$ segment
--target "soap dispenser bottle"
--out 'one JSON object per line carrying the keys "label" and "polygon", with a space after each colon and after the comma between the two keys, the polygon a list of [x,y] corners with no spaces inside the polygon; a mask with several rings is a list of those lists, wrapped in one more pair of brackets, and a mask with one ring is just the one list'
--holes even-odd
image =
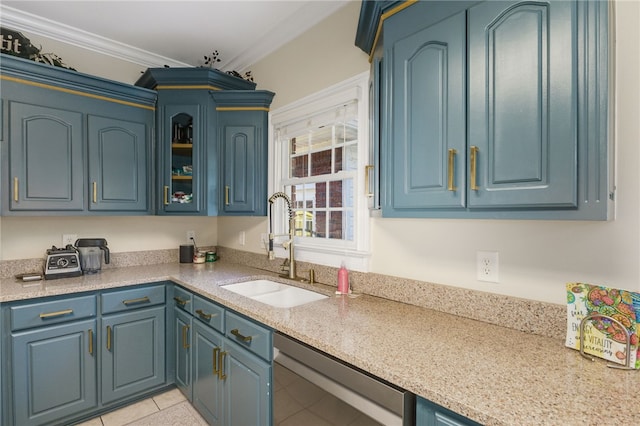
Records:
{"label": "soap dispenser bottle", "polygon": [[338,281],[337,292],[341,294],[349,294],[349,283],[348,272],[343,261],[340,268],[338,271]]}

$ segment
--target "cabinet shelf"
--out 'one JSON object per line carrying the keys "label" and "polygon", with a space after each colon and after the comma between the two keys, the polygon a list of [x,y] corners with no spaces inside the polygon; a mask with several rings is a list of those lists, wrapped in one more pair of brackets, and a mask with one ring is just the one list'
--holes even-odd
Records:
{"label": "cabinet shelf", "polygon": [[172,143],[172,148],[175,149],[189,149],[189,150],[193,148],[193,144],[191,143],[173,142]]}
{"label": "cabinet shelf", "polygon": [[191,181],[193,178],[193,176],[185,175],[172,175],[172,180],[180,180]]}

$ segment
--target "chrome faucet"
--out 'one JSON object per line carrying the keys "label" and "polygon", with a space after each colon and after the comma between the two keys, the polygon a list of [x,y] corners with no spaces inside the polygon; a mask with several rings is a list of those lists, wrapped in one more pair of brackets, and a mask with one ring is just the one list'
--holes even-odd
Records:
{"label": "chrome faucet", "polygon": [[[283,247],[289,251],[288,266],[288,277],[291,279],[296,279],[296,272],[294,252],[294,233],[295,225],[293,212],[291,208],[291,199],[285,192],[276,192],[268,198],[269,206],[269,239],[268,256],[269,260],[275,259],[273,248],[274,237],[278,236],[287,235],[289,236],[289,240],[283,243]],[[288,234],[281,234],[273,235],[273,229],[272,206],[276,199],[283,198],[287,206],[289,226]]]}

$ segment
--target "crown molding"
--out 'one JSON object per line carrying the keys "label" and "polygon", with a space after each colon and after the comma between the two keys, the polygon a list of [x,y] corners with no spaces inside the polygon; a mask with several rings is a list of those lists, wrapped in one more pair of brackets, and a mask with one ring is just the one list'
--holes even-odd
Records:
{"label": "crown molding", "polygon": [[[0,21],[2,25],[14,30],[42,36],[149,68],[172,67],[193,67],[193,65],[162,56],[73,27],[7,6],[0,4]],[[249,48],[227,61],[221,62],[220,68],[243,71],[258,61],[304,32],[338,10],[346,5],[348,1],[337,1],[333,2],[310,2],[299,8],[293,15],[283,18],[283,22],[263,37],[258,40]]]}
{"label": "crown molding", "polygon": [[159,55],[119,42],[99,36],[95,34],[16,9],[0,4],[0,21],[2,25],[16,31],[21,31],[42,36],[102,54],[150,68],[161,67],[165,65],[173,67],[192,67],[192,65],[181,62]]}

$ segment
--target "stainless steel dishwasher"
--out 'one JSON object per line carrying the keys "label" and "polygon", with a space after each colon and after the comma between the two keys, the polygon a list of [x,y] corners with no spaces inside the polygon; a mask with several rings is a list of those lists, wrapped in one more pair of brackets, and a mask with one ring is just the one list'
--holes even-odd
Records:
{"label": "stainless steel dishwasher", "polygon": [[[308,416],[319,416],[329,424],[340,425],[353,424],[355,415],[361,416],[356,424],[365,425],[406,426],[415,424],[415,395],[384,381],[283,334],[275,332],[274,340],[274,425],[277,426],[286,420],[291,424],[297,420],[298,424]],[[338,406],[345,402],[356,410],[345,410]],[[336,398],[342,403],[337,403],[331,398]]]}

